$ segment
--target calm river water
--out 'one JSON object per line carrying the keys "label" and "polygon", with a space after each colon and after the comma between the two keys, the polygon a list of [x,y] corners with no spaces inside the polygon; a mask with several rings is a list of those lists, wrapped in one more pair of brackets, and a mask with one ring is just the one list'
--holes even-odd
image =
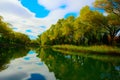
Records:
{"label": "calm river water", "polygon": [[57,51],[50,48],[37,48],[33,49],[17,48],[6,48],[4,49],[0,49],[0,80],[120,80],[120,57],[114,56],[95,55],[87,55],[83,53],[81,54],[83,55],[74,55],[76,54],[71,52],[71,55],[69,55],[64,52]]}

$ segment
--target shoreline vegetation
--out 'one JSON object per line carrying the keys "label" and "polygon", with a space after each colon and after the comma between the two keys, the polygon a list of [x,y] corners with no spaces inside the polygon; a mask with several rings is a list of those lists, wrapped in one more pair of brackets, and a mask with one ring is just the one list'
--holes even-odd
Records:
{"label": "shoreline vegetation", "polygon": [[53,49],[65,51],[77,52],[78,56],[80,54],[78,53],[91,54],[104,55],[118,56],[120,56],[120,48],[115,46],[99,45],[98,47],[98,45],[92,46],[81,46],[67,45],[56,45],[52,46]]}
{"label": "shoreline vegetation", "polygon": [[[55,24],[52,24],[50,28],[38,36],[38,37],[34,43],[34,44],[38,44],[42,46],[47,45],[52,45],[50,46],[57,45],[61,45],[60,47],[56,47],[56,48],[73,51],[83,52],[87,53],[87,52],[91,53],[108,54],[115,55],[120,54],[120,49],[116,47],[119,46],[120,46],[120,10],[118,5],[120,5],[120,2],[115,0],[111,1],[111,0],[102,1],[104,0],[95,0],[94,5],[95,8],[98,8],[103,10],[108,14],[106,15],[105,15],[98,10],[92,10],[91,7],[87,6],[85,6],[81,9],[79,14],[77,17],[71,16],[70,16],[66,18],[59,19]],[[75,45],[77,45],[75,46],[62,46],[62,44]],[[113,11],[118,11],[117,13]],[[91,46],[93,45],[98,45],[96,46]],[[81,46],[79,47],[75,47],[77,46]],[[100,6],[103,5],[105,6]],[[113,4],[115,5],[112,5]]]}
{"label": "shoreline vegetation", "polygon": [[110,55],[106,54],[108,55],[102,54],[104,55],[99,54],[95,54],[85,53],[72,51],[59,49],[53,48],[53,50],[61,53],[62,54],[66,55],[67,56],[68,55],[69,56],[73,55],[71,56],[76,56],[76,55],[88,58],[90,58],[103,61],[115,62],[120,61],[120,56],[118,55],[114,56]]}

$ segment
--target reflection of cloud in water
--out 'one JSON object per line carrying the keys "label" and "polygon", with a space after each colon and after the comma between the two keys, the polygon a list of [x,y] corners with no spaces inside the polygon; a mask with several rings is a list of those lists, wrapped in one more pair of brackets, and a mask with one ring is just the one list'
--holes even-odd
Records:
{"label": "reflection of cloud in water", "polygon": [[[29,80],[27,79],[31,80],[35,80],[36,79],[32,79],[36,77],[35,73],[36,74],[42,75],[45,79],[42,79],[39,80],[43,80],[47,79],[45,80],[56,80],[55,77],[54,73],[53,72],[49,72],[49,70],[47,66],[42,62],[41,62],[40,58],[36,57],[37,54],[35,52],[31,51],[30,52],[30,53],[24,57],[23,58],[19,58],[11,61],[11,63],[10,63],[8,68],[7,69],[2,71],[3,72],[0,72],[0,80],[27,80],[25,79]],[[27,60],[25,59],[26,57],[27,59]],[[1,79],[2,76],[3,79]]]}
{"label": "reflection of cloud in water", "polygon": [[0,80],[21,80],[26,77],[28,76],[28,74],[21,72],[17,73],[15,73],[11,75],[7,76],[3,75],[5,76],[0,76]]}
{"label": "reflection of cloud in water", "polygon": [[22,67],[18,67],[18,69],[22,69]]}
{"label": "reflection of cloud in water", "polygon": [[43,62],[38,62],[35,64],[42,66],[43,64]]}

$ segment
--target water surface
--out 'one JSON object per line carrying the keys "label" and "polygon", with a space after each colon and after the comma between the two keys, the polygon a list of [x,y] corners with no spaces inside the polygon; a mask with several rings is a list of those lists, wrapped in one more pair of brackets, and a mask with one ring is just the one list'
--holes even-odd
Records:
{"label": "water surface", "polygon": [[75,54],[71,52],[72,54],[70,55],[66,54],[63,52],[55,51],[50,48],[39,48],[35,49],[7,49],[9,50],[1,49],[0,52],[0,74],[0,80],[119,80],[120,78],[120,58],[118,57],[99,56],[93,55],[90,57],[82,55],[73,55]]}
{"label": "water surface", "polygon": [[[31,50],[27,52],[24,49],[22,54],[22,50],[20,48],[21,54],[17,49],[15,53],[12,52],[15,50],[11,51],[13,50],[6,51],[7,53],[3,53],[6,55],[5,57],[3,56],[0,56],[1,57],[4,57],[7,60],[7,57],[6,57],[7,56],[12,55],[11,60],[8,61],[2,65],[1,64],[0,80],[56,80],[56,79],[53,72],[50,72],[46,64],[44,64],[43,60],[42,62],[40,58],[36,57],[37,55],[37,53],[35,51]],[[14,55],[17,55],[19,57],[21,58],[15,58]],[[24,54],[25,54],[24,56],[20,56]],[[0,60],[2,62],[3,60],[4,59]],[[10,51],[12,53],[8,53]],[[23,52],[25,51],[26,53]]]}

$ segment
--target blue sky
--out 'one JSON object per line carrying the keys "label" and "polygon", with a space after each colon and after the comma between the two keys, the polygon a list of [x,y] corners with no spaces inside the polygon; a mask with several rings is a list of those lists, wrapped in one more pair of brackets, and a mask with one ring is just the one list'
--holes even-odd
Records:
{"label": "blue sky", "polygon": [[35,17],[42,18],[46,17],[46,15],[47,17],[50,11],[46,9],[45,8],[45,7],[39,4],[38,1],[39,0],[28,0],[30,1],[26,0],[20,0],[21,4],[29,10],[34,13],[35,13]]}
{"label": "blue sky", "polygon": [[93,8],[92,3],[95,1],[93,0],[0,0],[0,15],[3,16],[5,21],[11,23],[12,25],[11,27],[15,30],[13,31],[21,32],[27,34],[31,39],[35,39],[37,36],[38,35],[45,31],[45,30],[49,29],[51,25],[56,23],[58,19],[65,18],[66,18],[72,15],[73,16],[77,17],[81,8],[87,5]]}

